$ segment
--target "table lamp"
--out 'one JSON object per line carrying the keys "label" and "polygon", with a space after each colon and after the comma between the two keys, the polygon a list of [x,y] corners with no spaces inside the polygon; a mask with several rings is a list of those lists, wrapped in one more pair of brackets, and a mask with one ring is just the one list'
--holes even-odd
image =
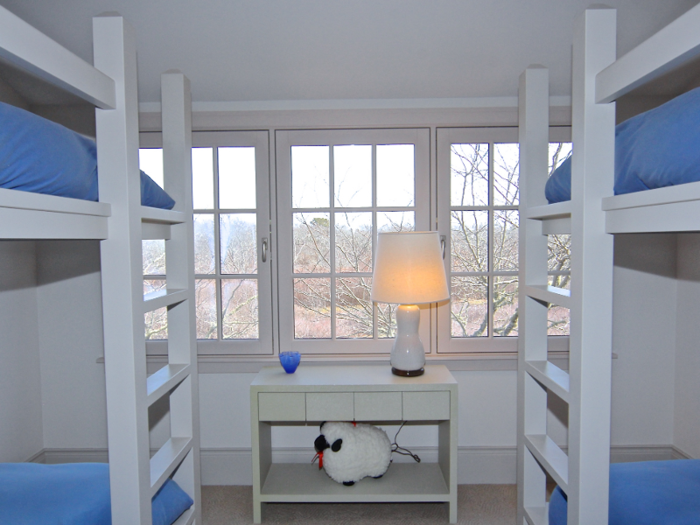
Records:
{"label": "table lamp", "polygon": [[425,355],[424,348],[418,334],[420,311],[417,305],[442,301],[449,299],[450,295],[445,272],[438,232],[402,232],[400,233],[379,233],[372,280],[371,300],[375,302],[399,304],[396,315],[397,325],[397,333],[392,348],[390,361],[394,375],[410,377],[424,374]]}

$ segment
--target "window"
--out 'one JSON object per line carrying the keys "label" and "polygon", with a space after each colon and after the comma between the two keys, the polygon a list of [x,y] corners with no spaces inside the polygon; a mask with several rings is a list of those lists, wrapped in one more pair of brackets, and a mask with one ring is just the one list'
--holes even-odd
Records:
{"label": "window", "polygon": [[[271,355],[277,350],[297,350],[307,354],[389,354],[395,333],[395,305],[373,304],[370,299],[373,256],[379,231],[435,230],[436,225],[444,242],[445,262],[452,295],[451,303],[437,307],[421,306],[420,334],[427,353],[515,352],[517,346],[519,151],[516,128],[438,128],[436,134],[436,176],[431,178],[431,129],[323,130],[275,130],[275,151],[271,157],[268,132],[194,132],[193,137],[193,186],[197,331],[199,354]],[[570,235],[550,235],[549,240],[549,281],[552,286],[570,288]],[[144,294],[165,287],[164,241],[144,241]],[[141,168],[162,184],[162,151],[151,133],[139,155]],[[146,336],[153,350],[168,336],[166,309],[146,315]],[[569,335],[569,310],[555,306],[549,310],[549,336]],[[569,155],[572,145],[554,131],[549,153],[551,171]]]}
{"label": "window", "polygon": [[[302,131],[278,131],[276,135],[278,175],[277,183],[278,217],[280,332],[280,350],[292,349],[310,353],[362,353],[389,352],[395,332],[394,319],[395,305],[374,305],[370,300],[373,253],[378,231],[429,230],[429,129],[412,130]],[[426,333],[424,340],[429,342],[429,316],[426,308],[422,326]]]}
{"label": "window", "polygon": [[229,353],[272,354],[272,307],[270,249],[270,218],[268,133],[264,132],[193,132],[193,149],[192,154],[195,260],[196,328],[199,352],[206,354]]}
{"label": "window", "polygon": [[[446,258],[452,297],[449,305],[440,306],[438,310],[438,352],[516,351],[518,330],[518,307],[519,181],[519,146],[517,142],[517,129],[438,129],[438,226],[446,242]],[[568,288],[570,236],[557,235],[549,238],[549,262],[550,284]],[[555,307],[550,310],[549,335],[568,335],[568,310]],[[572,147],[566,143],[553,143],[550,147],[550,170],[562,162]]]}

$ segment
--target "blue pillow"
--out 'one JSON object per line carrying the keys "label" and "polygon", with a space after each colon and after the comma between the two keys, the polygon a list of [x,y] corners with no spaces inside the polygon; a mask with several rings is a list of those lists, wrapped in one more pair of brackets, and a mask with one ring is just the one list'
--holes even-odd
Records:
{"label": "blue pillow", "polygon": [[[615,172],[614,193],[618,195],[668,186],[700,181],[700,88],[695,88],[654,109],[631,118],[615,127]],[[569,157],[548,179],[545,189],[545,195],[549,203],[571,200],[571,162]]]}
{"label": "blue pillow", "polygon": [[[52,525],[58,523],[69,523],[79,525],[111,525],[111,508],[108,464],[98,463],[81,463],[50,465],[30,463],[2,463],[0,467],[0,522],[16,525]],[[170,525],[193,504],[192,500],[173,480],[168,480],[152,499],[152,513],[153,525]]]}
{"label": "blue pillow", "polygon": [[98,197],[96,150],[94,142],[62,126],[14,106],[0,103],[0,187],[5,188],[96,201]]}
{"label": "blue pillow", "polygon": [[[98,201],[98,187],[96,147],[93,141],[58,124],[16,107],[0,102],[0,187],[25,191],[94,201]],[[172,209],[175,203],[173,199],[145,173],[140,173],[141,205]]]}
{"label": "blue pillow", "polygon": [[[700,513],[700,460],[671,460],[614,464],[610,466],[609,513],[609,525],[657,525],[661,523],[677,525],[698,525]],[[549,504],[549,525],[565,525],[567,521],[567,498],[558,486],[552,494]]]}

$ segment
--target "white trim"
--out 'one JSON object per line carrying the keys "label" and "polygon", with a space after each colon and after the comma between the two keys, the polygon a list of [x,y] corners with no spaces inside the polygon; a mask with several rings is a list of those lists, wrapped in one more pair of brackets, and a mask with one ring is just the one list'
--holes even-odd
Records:
{"label": "white trim", "polygon": [[[467,97],[461,98],[390,99],[335,99],[313,100],[272,100],[250,101],[207,101],[193,102],[193,112],[265,111],[312,110],[347,110],[370,109],[440,109],[463,108],[517,108],[517,97]],[[160,102],[141,102],[139,106],[140,112],[147,113],[160,112]],[[571,105],[571,96],[551,96],[549,105],[564,107]]]}

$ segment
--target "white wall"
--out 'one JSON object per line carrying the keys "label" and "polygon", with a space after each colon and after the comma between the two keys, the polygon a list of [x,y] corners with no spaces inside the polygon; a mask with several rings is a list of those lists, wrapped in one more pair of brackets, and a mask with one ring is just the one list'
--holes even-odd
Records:
{"label": "white wall", "polygon": [[613,330],[613,351],[618,356],[613,362],[612,404],[612,445],[671,445],[673,441],[674,376],[676,283],[675,278],[676,254],[675,235],[669,234],[616,235],[615,246]]}
{"label": "white wall", "polygon": [[675,393],[674,444],[682,451],[694,458],[700,458],[700,384],[700,236],[696,234],[678,234],[678,273],[679,283],[678,290],[676,336],[677,340]]}
{"label": "white wall", "polygon": [[44,447],[48,449],[63,448],[104,448],[106,444],[104,365],[96,362],[103,354],[99,242],[95,241],[37,241],[38,316],[40,320],[38,333],[41,346],[41,370],[44,431]]}
{"label": "white wall", "polygon": [[31,241],[0,241],[0,461],[24,461],[42,450],[43,445],[39,344],[37,321],[35,243]]}

